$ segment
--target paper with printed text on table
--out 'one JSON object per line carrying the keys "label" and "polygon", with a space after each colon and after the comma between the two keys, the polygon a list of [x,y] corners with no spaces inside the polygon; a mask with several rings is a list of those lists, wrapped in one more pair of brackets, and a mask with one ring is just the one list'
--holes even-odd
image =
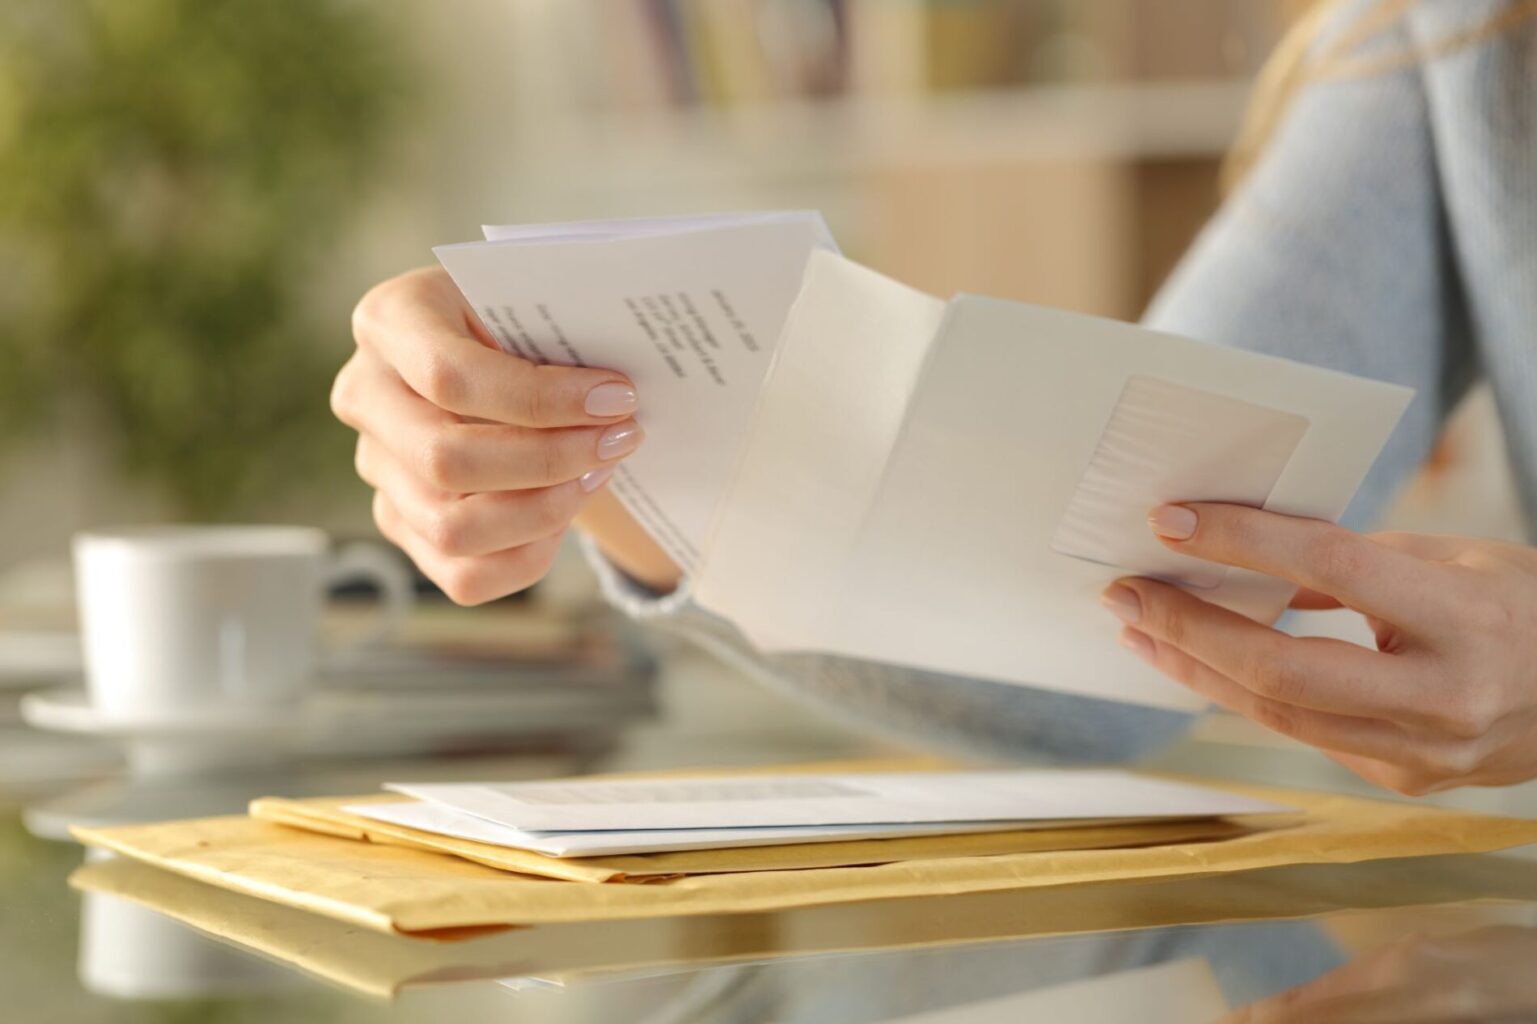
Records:
{"label": "paper with printed text on table", "polygon": [[546,831],[514,828],[459,810],[447,804],[423,800],[403,800],[399,802],[372,802],[344,806],[342,810],[368,819],[453,838],[530,851],[556,857],[576,857],[790,845],[868,839],[884,839],[1060,828],[1113,822],[1077,820],[987,823],[936,823],[814,826],[728,827],[602,831]]}
{"label": "paper with printed text on table", "polygon": [[574,779],[521,783],[390,783],[386,789],[455,809],[515,829],[558,832],[881,825],[951,822],[990,822],[1043,823],[1090,820],[1142,820],[1278,813],[1290,808],[1218,790],[1109,770],[1007,770],[974,772],[883,773],[615,780]]}
{"label": "paper with printed text on table", "polygon": [[818,217],[783,214],[489,230],[504,239],[436,250],[474,307],[507,349],[541,359],[612,366],[636,379],[648,441],[619,474],[614,490],[639,521],[689,573],[696,601],[729,619],[764,651],[814,651],[1153,706],[1194,709],[1202,701],[1119,648],[1097,594],[1121,575],[1152,575],[1191,588],[1204,599],[1267,623],[1281,613],[1294,587],[1283,581],[1174,554],[1153,538],[1144,521],[1151,507],[1169,501],[1227,501],[1332,521],[1340,516],[1413,395],[1405,388],[1093,317],[967,295],[942,302],[837,255]]}

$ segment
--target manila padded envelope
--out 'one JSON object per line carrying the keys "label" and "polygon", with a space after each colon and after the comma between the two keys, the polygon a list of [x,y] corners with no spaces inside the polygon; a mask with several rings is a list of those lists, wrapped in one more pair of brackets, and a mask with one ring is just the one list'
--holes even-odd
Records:
{"label": "manila padded envelope", "polygon": [[1210,819],[1071,826],[1041,829],[651,853],[647,854],[562,858],[438,834],[350,814],[341,807],[358,803],[399,801],[399,796],[290,799],[264,797],[251,802],[251,817],[333,836],[447,853],[490,867],[545,877],[588,882],[648,882],[675,876],[852,866],[940,858],[1138,846],[1231,838],[1261,828],[1281,827],[1296,820],[1292,815],[1268,817],[1244,824],[1224,819]]}
{"label": "manila padded envelope", "polygon": [[1401,803],[1277,788],[1201,783],[1301,808],[1305,818],[1295,827],[1260,831],[1219,842],[1176,843],[1149,847],[968,856],[864,866],[689,876],[642,885],[587,885],[514,874],[454,857],[309,833],[239,816],[148,825],[71,830],[80,841],[226,888],[382,931],[408,934],[511,925],[765,911],[857,901],[1191,876],[1303,863],[1339,863],[1440,854],[1488,852],[1537,842],[1537,822]]}
{"label": "manila padded envelope", "polygon": [[1301,865],[1180,880],[997,892],[797,909],[775,913],[570,924],[507,930],[450,944],[390,936],[204,884],[136,861],[116,857],[83,866],[70,875],[70,885],[85,892],[132,901],[191,927],[368,995],[389,998],[410,987],[522,975],[573,979],[639,970],[682,969],[784,958],[931,948],[1176,926],[1317,917],[1341,912],[1447,905],[1537,903],[1537,874],[1524,859],[1479,855],[1415,859],[1383,865]]}

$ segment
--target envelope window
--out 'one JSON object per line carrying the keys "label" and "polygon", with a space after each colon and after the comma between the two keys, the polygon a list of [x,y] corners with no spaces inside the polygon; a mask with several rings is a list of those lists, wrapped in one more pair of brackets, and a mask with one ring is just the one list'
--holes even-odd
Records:
{"label": "envelope window", "polygon": [[1145,375],[1129,377],[1054,535],[1051,549],[1064,555],[1200,589],[1216,588],[1223,582],[1227,568],[1170,551],[1154,538],[1146,522],[1149,511],[1161,504],[1188,501],[1220,501],[1263,508],[1308,429],[1309,421],[1300,415]]}

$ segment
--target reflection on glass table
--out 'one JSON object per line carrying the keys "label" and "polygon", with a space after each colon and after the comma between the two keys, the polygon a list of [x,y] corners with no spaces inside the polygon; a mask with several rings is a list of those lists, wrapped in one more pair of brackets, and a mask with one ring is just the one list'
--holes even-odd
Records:
{"label": "reflection on glass table", "polygon": [[1242,1008],[1223,1020],[1234,1022],[1308,1022],[1312,1024],[1339,1022],[1394,1022],[1398,1024],[1464,1021],[1529,1021],[1537,1018],[1537,928],[1505,924],[1488,926],[1449,934],[1421,933],[1364,953],[1339,968],[1305,984]]}
{"label": "reflection on glass table", "polygon": [[[520,1020],[607,1020],[621,1007],[632,1020],[987,1022],[1043,1013],[1050,1019],[1199,1021],[1312,982],[1350,960],[1356,936],[1459,920],[1482,921],[1489,949],[1511,942],[1510,955],[1477,965],[1485,987],[1495,983],[1498,962],[1514,972],[1532,942],[1522,927],[1491,928],[1491,921],[1537,921],[1537,875],[1521,860],[1491,856],[1414,859],[1363,865],[1289,867],[1214,878],[884,901],[772,913],[545,926],[444,943],[390,936],[247,897],[127,860],[100,860],[74,873],[90,914],[139,921],[143,929],[120,940],[137,945],[174,941],[183,999],[200,991],[187,978],[204,964],[203,996],[228,998],[231,984],[243,983],[242,1004],[325,1019],[441,1019],[463,1011]],[[140,953],[146,995],[167,976],[163,955]],[[82,970],[87,986],[99,994],[131,994],[120,976],[104,991],[98,971]],[[1443,963],[1442,984],[1455,980],[1458,964]],[[236,954],[251,958],[246,972],[228,962]],[[201,941],[218,952],[191,953]],[[1370,988],[1370,970],[1355,979]]]}
{"label": "reflection on glass table", "polygon": [[[1445,958],[1438,981],[1499,994],[1526,980],[1506,966],[1526,955],[1525,930],[1537,925],[1537,870],[1517,857],[1465,856],[1260,870],[1212,878],[866,902],[789,911],[524,928],[449,943],[394,937],[236,894],[130,862],[104,859],[81,866],[80,848],[28,836],[18,807],[0,797],[0,982],[7,1020],[88,1022],[474,1020],[559,1021],[987,1022],[1000,1019],[1193,1020],[1253,1010],[1282,1020],[1289,1004],[1264,1000],[1356,999],[1336,1019],[1374,1010],[1369,1000],[1399,998],[1422,972],[1405,953],[1377,953],[1417,930],[1440,935],[1478,931],[1479,957]],[[156,781],[153,817],[235,812],[252,792],[365,792],[390,776],[529,777],[567,773],[586,764],[605,771],[867,757],[884,751],[787,712],[769,696],[737,685],[704,659],[670,654],[663,662],[665,719],[628,718],[609,754],[527,751],[496,761],[445,757],[440,748],[403,772],[371,760],[299,765],[307,784],[247,779],[209,803],[216,779]],[[1158,766],[1179,772],[1330,788],[1335,781],[1306,774],[1312,757],[1214,734],[1168,754]],[[78,811],[86,804],[53,794],[32,807]],[[1380,985],[1379,972],[1382,955],[1400,969]],[[106,819],[122,803],[91,797]]]}

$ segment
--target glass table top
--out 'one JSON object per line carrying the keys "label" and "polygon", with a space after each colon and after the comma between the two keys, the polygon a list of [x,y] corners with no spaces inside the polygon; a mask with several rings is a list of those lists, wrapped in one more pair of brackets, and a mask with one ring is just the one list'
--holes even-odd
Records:
{"label": "glass table top", "polygon": [[[778,912],[546,926],[441,942],[387,935],[243,896],[131,862],[95,858],[57,837],[55,817],[124,804],[124,782],[109,782],[45,799],[0,796],[0,983],[6,1020],[89,1022],[399,1021],[901,1022],[1088,1021],[1404,1021],[1537,1020],[1537,864],[1529,852],[1278,868],[1214,877],[867,902]],[[737,690],[724,691],[725,720],[706,712],[716,670],[703,661],[674,664],[673,714],[629,729],[609,748],[475,764],[473,772],[507,777],[734,762],[789,762],[871,754],[869,744],[797,719],[771,727]],[[400,769],[395,765],[354,766],[341,775],[218,781],[178,778],[140,786],[131,799],[168,817],[237,811],[245,797],[273,791],[360,792]],[[1159,768],[1310,786],[1347,786],[1338,775],[1307,776],[1323,760],[1303,752],[1243,743],[1211,730],[1164,756]],[[468,771],[463,761],[432,766],[448,776]],[[1529,807],[1500,804],[1484,808],[1531,815]],[[1465,806],[1495,798],[1474,793]]]}

